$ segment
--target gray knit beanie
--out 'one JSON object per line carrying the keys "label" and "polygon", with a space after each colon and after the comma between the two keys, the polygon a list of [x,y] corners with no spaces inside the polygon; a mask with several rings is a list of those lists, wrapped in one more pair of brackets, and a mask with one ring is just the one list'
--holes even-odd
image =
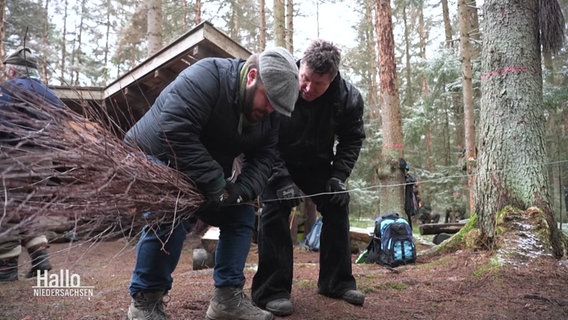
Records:
{"label": "gray knit beanie", "polygon": [[34,56],[29,48],[19,47],[16,51],[10,55],[4,60],[4,64],[8,64],[15,65],[24,66],[36,69],[38,68],[37,60],[35,56]]}
{"label": "gray knit beanie", "polygon": [[298,69],[293,57],[287,49],[280,47],[275,47],[264,51],[259,57],[259,71],[261,80],[264,84],[267,92],[268,99],[275,111],[286,116],[290,117],[299,94],[299,90]]}

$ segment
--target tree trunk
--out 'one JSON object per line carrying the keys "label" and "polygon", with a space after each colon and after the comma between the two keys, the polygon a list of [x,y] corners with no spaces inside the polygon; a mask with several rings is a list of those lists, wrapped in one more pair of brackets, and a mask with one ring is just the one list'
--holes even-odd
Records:
{"label": "tree trunk", "polygon": [[259,3],[260,10],[259,13],[259,40],[258,38],[259,44],[259,52],[261,52],[265,50],[266,46],[266,36],[267,38],[266,31],[267,31],[266,22],[265,0],[260,0]]}
{"label": "tree trunk", "polygon": [[[0,56],[5,58],[6,54],[4,49],[5,29],[5,24],[6,0],[0,0]],[[4,67],[3,63],[0,69],[3,72],[0,72],[0,81],[4,83],[5,77]]]}
{"label": "tree trunk", "polygon": [[200,24],[202,19],[201,16],[201,0],[196,0],[195,3],[195,16],[194,21],[195,25],[196,25]]}
{"label": "tree trunk", "polygon": [[[66,45],[67,41],[62,41],[61,44],[61,54],[60,58],[61,60],[60,79],[61,83],[66,83],[65,78],[65,71],[67,55],[66,52]],[[68,7],[68,1],[66,0],[64,2],[64,13],[63,17],[62,38],[65,39],[67,35],[67,29]]]}
{"label": "tree trunk", "polygon": [[[104,67],[109,65],[110,44],[111,22],[111,15],[112,5],[111,0],[106,0],[106,16],[105,14],[106,19],[105,24],[106,24],[105,33],[105,44],[103,62]],[[105,67],[103,72],[103,85],[105,86],[109,83],[110,75],[109,68]]]}
{"label": "tree trunk", "polygon": [[79,23],[76,33],[77,33],[75,43],[73,47],[72,57],[72,61],[71,65],[75,67],[70,70],[72,80],[72,84],[78,86],[80,83],[80,79],[81,67],[83,64],[83,51],[82,47],[83,37],[82,35],[85,30],[85,24],[86,4],[86,0],[81,0]]}
{"label": "tree trunk", "polygon": [[474,200],[473,191],[475,183],[475,161],[477,157],[475,135],[474,110],[472,76],[473,78],[472,58],[472,48],[470,40],[472,14],[469,6],[470,0],[458,0],[460,40],[460,53],[461,59],[462,81],[463,107],[464,112],[465,158],[467,166],[468,178],[470,212],[473,212]]}
{"label": "tree trunk", "polygon": [[49,0],[46,0],[44,8],[45,10],[45,18],[41,20],[44,21],[42,38],[41,41],[42,45],[41,50],[41,60],[40,58],[41,64],[40,69],[41,79],[43,83],[48,83],[47,61],[49,47],[48,43],[49,43]]}
{"label": "tree trunk", "polygon": [[239,0],[232,0],[234,1],[230,1],[231,5],[232,8],[230,10],[231,14],[231,19],[232,23],[230,24],[229,37],[238,42],[240,42],[240,37],[239,33],[240,27],[240,17],[242,17],[242,11],[241,4]]}
{"label": "tree trunk", "polygon": [[449,11],[448,2],[447,0],[441,0],[442,8],[442,13],[444,24],[445,45],[447,48],[451,48],[454,46],[453,43],[452,29],[451,22],[449,15]]}
{"label": "tree trunk", "polygon": [[273,4],[274,24],[275,45],[277,46],[286,47],[286,41],[285,32],[286,27],[285,22],[285,9],[284,0],[274,0]]}
{"label": "tree trunk", "polygon": [[[374,58],[370,60],[368,73],[370,79],[368,96],[367,107],[370,121],[379,120],[379,107],[378,86],[376,73],[377,67],[377,62]],[[366,36],[369,55],[372,57],[376,57],[376,46],[371,39],[374,39],[373,24],[373,0],[365,0],[365,15],[367,22],[368,30],[366,27]]]}
{"label": "tree trunk", "polygon": [[399,94],[397,82],[396,65],[394,53],[394,38],[393,33],[390,0],[375,0],[377,16],[376,30],[379,52],[378,51],[380,86],[383,142],[382,151],[383,160],[379,162],[377,170],[381,187],[379,191],[381,201],[379,206],[381,214],[391,211],[403,213],[404,193],[404,175],[398,164],[398,159],[404,156],[404,149]]}
{"label": "tree trunk", "polygon": [[[420,58],[424,61],[426,61],[427,33],[426,26],[424,18],[424,1],[421,1],[419,9],[417,7],[418,13],[420,44]],[[425,154],[426,166],[428,170],[432,171],[434,168],[432,150],[432,124],[428,122],[425,129]],[[423,72],[421,76],[421,91],[422,99],[426,100],[430,98],[430,90],[427,75]],[[428,114],[432,112],[431,107],[426,110]]]}
{"label": "tree trunk", "polygon": [[545,121],[542,97],[542,79],[538,16],[539,0],[491,0],[484,3],[485,20],[482,55],[481,97],[478,172],[476,187],[476,209],[480,231],[479,242],[489,248],[493,248],[496,232],[495,228],[497,212],[507,205],[522,209],[535,206],[543,210],[547,218],[551,232],[551,241],[554,253],[558,257],[563,255],[563,248],[559,239],[559,233],[551,211],[546,166],[546,155],[543,141]]}
{"label": "tree trunk", "polygon": [[467,29],[469,30],[469,36],[472,56],[472,60],[475,60],[479,58],[481,53],[481,47],[478,45],[471,45],[471,40],[473,40],[477,43],[480,43],[481,37],[479,26],[478,11],[476,3],[476,0],[467,0],[466,2],[467,6],[466,10],[468,15],[467,23],[468,23]]}
{"label": "tree trunk", "polygon": [[293,25],[294,9],[294,5],[293,0],[287,0],[286,5],[286,23],[287,27],[285,32],[286,36],[286,48],[289,52],[293,53],[294,51],[293,40],[294,29]]}
{"label": "tree trunk", "polygon": [[147,27],[148,25],[147,34],[148,45],[147,54],[148,57],[159,51],[162,47],[163,38],[162,29],[162,0],[147,0]]}
{"label": "tree trunk", "polygon": [[411,29],[408,22],[407,9],[407,3],[403,1],[402,6],[402,17],[404,29],[404,40],[405,60],[405,64],[406,92],[405,103],[403,103],[406,107],[410,108],[414,105],[412,87],[412,77],[411,56],[410,51],[411,45],[411,41],[410,37]]}

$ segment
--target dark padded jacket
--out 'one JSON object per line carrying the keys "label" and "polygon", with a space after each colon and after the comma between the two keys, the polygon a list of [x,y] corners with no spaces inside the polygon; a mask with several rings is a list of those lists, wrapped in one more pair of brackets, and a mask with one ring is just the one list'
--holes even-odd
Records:
{"label": "dark padded jacket", "polygon": [[243,152],[245,159],[241,174],[237,180],[251,191],[253,196],[260,194],[270,174],[276,154],[275,148],[277,143],[278,117],[274,112],[256,124],[244,125],[240,131],[238,125],[243,123],[241,113],[242,107],[239,94],[241,70],[244,64],[244,59],[207,58],[199,61],[181,72],[160,94],[150,109],[126,134],[125,141],[132,145],[137,145],[146,153],[179,170],[196,183],[198,187],[203,186],[222,175],[226,178],[230,177],[234,158]]}
{"label": "dark padded jacket", "polygon": [[[325,93],[314,101],[308,102],[299,97],[291,118],[282,118],[280,123],[279,140],[279,146],[280,158],[275,165],[275,173],[271,179],[288,176],[287,167],[303,168],[317,170],[332,167],[331,176],[337,177],[344,181],[350,174],[358,158],[365,136],[363,118],[364,102],[360,93],[355,87],[346,81],[338,74]],[[334,153],[334,146],[336,139],[338,143]]]}

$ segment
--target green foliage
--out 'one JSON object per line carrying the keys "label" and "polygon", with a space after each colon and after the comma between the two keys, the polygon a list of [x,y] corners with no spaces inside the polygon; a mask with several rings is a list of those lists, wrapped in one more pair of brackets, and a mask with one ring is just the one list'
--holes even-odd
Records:
{"label": "green foliage", "polygon": [[25,45],[37,51],[41,42],[44,26],[47,22],[47,15],[45,10],[40,3],[36,1],[26,0],[6,0],[6,13],[5,17],[6,21],[4,25],[6,34],[5,45],[6,51],[10,52],[19,46]]}

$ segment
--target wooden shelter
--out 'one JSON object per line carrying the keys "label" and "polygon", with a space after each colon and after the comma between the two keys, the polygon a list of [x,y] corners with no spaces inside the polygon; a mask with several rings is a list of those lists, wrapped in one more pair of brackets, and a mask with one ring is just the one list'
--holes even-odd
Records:
{"label": "wooden shelter", "polygon": [[122,130],[127,130],[147,111],[159,94],[183,69],[201,59],[209,57],[237,57],[245,59],[252,53],[216,28],[209,21],[204,21],[175,40],[128,72],[112,82],[106,88],[88,87],[79,88],[60,86],[52,87],[65,103],[73,109],[80,112],[85,104],[100,106]]}

